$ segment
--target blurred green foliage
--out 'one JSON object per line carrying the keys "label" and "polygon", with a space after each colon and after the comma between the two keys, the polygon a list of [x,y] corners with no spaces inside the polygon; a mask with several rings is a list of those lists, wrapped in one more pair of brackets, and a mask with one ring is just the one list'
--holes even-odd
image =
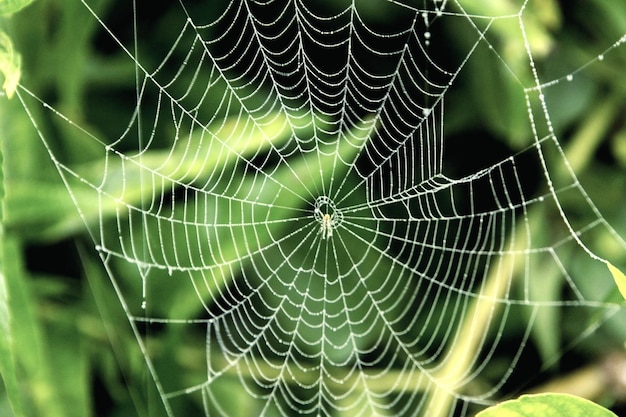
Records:
{"label": "blurred green foliage", "polygon": [[[96,181],[106,163],[98,146],[85,144],[82,133],[24,94],[24,102],[0,97],[0,119],[3,198],[0,260],[2,268],[0,292],[0,363],[6,395],[0,398],[0,414],[20,416],[114,416],[159,415],[157,393],[150,391],[143,357],[120,304],[83,223],[96,223],[100,216],[114,216],[118,207],[99,204],[87,189],[76,188],[71,197],[60,178],[46,146],[63,157],[63,163],[85,178]],[[626,85],[622,79],[626,61],[626,47],[614,48],[601,62],[596,58],[626,32],[626,12],[621,1],[593,0],[560,6],[557,2],[530,2],[523,20],[542,81],[574,74],[574,78],[545,90],[551,121],[583,185],[607,221],[626,236],[626,217],[623,206],[626,191]],[[132,109],[122,98],[135,96],[135,66],[121,49],[107,50],[99,43],[104,30],[79,1],[39,0],[18,13],[4,18],[2,25],[22,59],[22,83],[75,124],[114,140],[126,126]],[[486,48],[476,50],[467,65],[467,75],[449,95],[446,105],[446,134],[453,138],[483,137],[514,154],[533,142],[521,85],[533,86],[533,75],[524,57],[519,24],[498,21],[488,35],[501,54],[496,56]],[[207,165],[197,166],[194,159],[185,160],[185,149],[173,148],[174,156],[169,154],[170,141],[162,136],[161,150],[145,155],[145,165],[167,170],[166,161],[177,160],[181,164],[170,168],[186,173],[176,177],[188,182],[210,165],[233,163],[218,157]],[[541,317],[534,340],[541,355],[549,358],[580,336],[567,328],[561,341],[554,330],[560,323],[560,312],[551,311]],[[172,287],[169,292],[154,296],[160,308],[190,318],[197,312],[198,297],[186,287]],[[591,361],[626,338],[626,330],[616,325],[585,339],[585,361]],[[158,62],[177,28],[167,24],[168,14],[164,12],[156,36],[138,39],[155,54],[144,58],[146,62]],[[161,193],[171,184],[163,183],[147,188],[132,182],[122,191],[113,183],[111,192],[132,203]],[[169,332],[159,335],[162,355],[197,357],[205,352],[187,352],[180,338],[193,336]],[[594,249],[623,269],[622,249],[607,236],[599,233],[593,240]],[[238,397],[235,378],[232,386],[219,387],[234,398],[232,415],[249,415],[256,405]],[[364,8],[370,19],[389,25],[395,9],[381,2],[381,8]],[[467,1],[467,12],[485,16],[494,15],[494,1]],[[112,17],[122,5],[112,0],[98,0],[91,5],[100,16]],[[559,300],[560,287],[548,278],[561,272],[549,270],[540,295]],[[603,271],[587,259],[571,259],[573,268],[593,276]],[[601,300],[612,296],[614,288],[576,282]],[[463,44],[467,27],[450,25],[440,29]],[[345,258],[361,259],[364,246],[355,240]],[[260,150],[261,141],[245,141],[237,151],[254,153]],[[16,1],[0,2],[2,13],[14,12],[24,6]],[[140,300],[142,288],[138,282],[128,284],[124,290]],[[232,242],[221,250],[226,259],[236,258],[239,252]],[[25,107],[47,139],[43,145]],[[278,184],[289,182],[293,172],[284,171]],[[388,269],[392,266],[363,264],[359,267]],[[564,201],[573,212],[580,200]],[[284,234],[284,230],[273,229],[261,238],[270,239],[269,233]],[[118,274],[133,266],[114,265]],[[282,318],[285,329],[291,325],[288,314]],[[114,165],[107,165],[109,173],[122,170]],[[467,155],[449,161],[461,165]],[[513,72],[503,71],[502,58]],[[170,372],[173,381],[184,377]],[[347,352],[336,352],[338,362]],[[326,290],[343,293],[341,287]],[[227,277],[215,281],[226,285]],[[240,131],[248,137],[256,132]],[[265,191],[279,194],[279,188]],[[74,205],[81,207],[82,219]],[[309,284],[296,281],[295,287]],[[255,187],[246,183],[244,191]],[[282,255],[272,252],[267,257]]]}

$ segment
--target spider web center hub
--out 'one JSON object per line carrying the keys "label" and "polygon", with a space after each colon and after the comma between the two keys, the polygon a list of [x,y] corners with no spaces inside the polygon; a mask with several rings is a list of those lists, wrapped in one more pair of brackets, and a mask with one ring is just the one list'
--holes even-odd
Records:
{"label": "spider web center hub", "polygon": [[342,211],[338,210],[333,200],[326,196],[320,196],[316,198],[314,205],[314,218],[322,227],[329,217],[332,222],[332,228],[335,229],[340,226],[343,220],[343,216]]}

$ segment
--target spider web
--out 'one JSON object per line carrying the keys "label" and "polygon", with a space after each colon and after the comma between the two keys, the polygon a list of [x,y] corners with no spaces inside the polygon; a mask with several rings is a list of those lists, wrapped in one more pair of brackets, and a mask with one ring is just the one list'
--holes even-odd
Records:
{"label": "spider web", "polygon": [[[170,8],[173,39],[153,26],[151,5],[132,3],[130,22],[105,18],[92,2],[81,1],[101,26],[108,47],[122,53],[135,69],[135,86],[125,131],[95,134],[42,101],[46,108],[99,152],[98,162],[75,167],[63,162],[61,153],[39,132],[85,223],[133,328],[166,416],[181,416],[197,410],[206,415],[381,415],[467,415],[508,395],[510,377],[518,371],[542,316],[549,310],[593,312],[597,320],[578,329],[582,340],[624,308],[596,298],[569,264],[576,257],[588,257],[602,267],[605,261],[592,250],[598,234],[608,235],[625,249],[623,241],[600,214],[577,179],[554,132],[546,98],[555,86],[564,88],[582,67],[557,79],[540,80],[527,31],[525,1],[507,14],[472,15],[462,2],[428,1],[417,7],[409,1],[330,3],[297,1],[205,3],[182,0]],[[528,143],[506,156],[470,145],[466,168],[453,165],[449,156],[468,146],[443,131],[455,122],[447,120],[444,105],[472,105],[454,94],[468,67],[485,56],[516,85],[515,100],[528,111]],[[517,33],[516,61],[491,36],[494,27],[503,24]],[[378,2],[395,17],[393,27],[365,17],[363,10]],[[157,343],[162,334],[173,334],[187,353],[172,357],[173,348]],[[453,25],[468,36],[451,45],[443,33]],[[23,86],[18,94],[28,110],[38,98]],[[542,296],[547,284],[560,288],[555,299]],[[149,38],[160,59],[142,49]],[[602,269],[592,280],[611,281]],[[624,46],[623,36],[603,54]]]}

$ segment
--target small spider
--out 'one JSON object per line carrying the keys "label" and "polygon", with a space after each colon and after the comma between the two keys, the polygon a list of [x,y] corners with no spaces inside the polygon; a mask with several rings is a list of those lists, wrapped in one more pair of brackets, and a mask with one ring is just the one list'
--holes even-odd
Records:
{"label": "small spider", "polygon": [[321,220],[320,230],[319,231],[322,235],[322,239],[330,238],[332,235],[334,225],[335,227],[334,220],[334,215],[332,216],[327,213],[325,214],[324,214]]}

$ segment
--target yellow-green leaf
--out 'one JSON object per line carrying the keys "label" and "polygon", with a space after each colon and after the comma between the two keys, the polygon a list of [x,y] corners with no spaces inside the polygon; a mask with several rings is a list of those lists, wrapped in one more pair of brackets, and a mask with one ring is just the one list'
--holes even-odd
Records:
{"label": "yellow-green leaf", "polygon": [[476,417],[617,417],[614,413],[588,400],[569,394],[547,393],[542,394],[524,395],[517,399],[503,402],[482,412],[478,413]]}
{"label": "yellow-green leaf", "polygon": [[614,279],[615,282],[622,296],[626,299],[626,275],[620,270],[611,264],[607,262],[607,266]]}

